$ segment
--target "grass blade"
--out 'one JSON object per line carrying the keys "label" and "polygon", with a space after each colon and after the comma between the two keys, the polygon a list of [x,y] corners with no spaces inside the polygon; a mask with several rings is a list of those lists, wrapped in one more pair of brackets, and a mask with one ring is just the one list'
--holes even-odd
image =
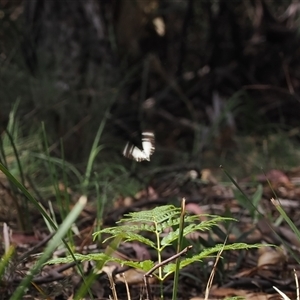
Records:
{"label": "grass blade", "polygon": [[73,223],[77,218],[85,206],[87,202],[87,198],[84,196],[82,196],[72,210],[58,229],[56,233],[50,241],[48,245],[38,261],[36,263],[30,271],[28,275],[24,278],[10,299],[13,300],[17,300],[22,299],[25,291],[30,284],[35,274],[37,274],[41,269],[43,265],[49,258],[53,252],[60,243],[64,236],[66,235]]}

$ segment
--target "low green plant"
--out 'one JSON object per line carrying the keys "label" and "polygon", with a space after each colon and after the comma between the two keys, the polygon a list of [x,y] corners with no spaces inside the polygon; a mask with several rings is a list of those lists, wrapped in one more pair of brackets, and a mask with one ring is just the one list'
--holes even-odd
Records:
{"label": "low green plant", "polygon": [[58,227],[56,232],[53,237],[49,242],[47,246],[33,267],[31,268],[29,273],[23,279],[10,299],[12,300],[21,299],[23,296],[27,288],[30,284],[34,276],[41,270],[43,265],[60,243],[69,230],[76,219],[85,207],[87,200],[86,196],[82,196],[71,211],[66,217],[63,223]]}
{"label": "low green plant", "polygon": [[[240,191],[242,197],[245,202],[245,207],[249,209],[249,212],[257,215],[261,215],[256,205],[259,203],[259,199],[262,195],[262,188],[259,188],[253,196],[252,199],[247,196],[242,189],[227,171],[223,169],[224,172],[237,189]],[[280,215],[280,217],[276,220],[284,220],[290,228],[295,235],[295,238],[300,242],[300,231],[292,220],[285,211],[282,206],[279,199],[277,197],[275,191],[272,186],[269,180],[267,180],[270,187],[276,199],[272,198],[270,200]],[[265,223],[269,228],[272,233],[281,243],[288,252],[298,264],[300,264],[300,260],[297,254],[292,248],[278,232],[274,227],[280,225],[276,221],[277,225],[273,225],[269,219],[264,215],[264,219]],[[281,295],[282,299],[291,300],[284,293],[277,288],[278,287],[273,286],[274,289]],[[297,295],[299,295],[299,287],[298,283],[297,276],[295,276],[296,285],[297,289]],[[251,214],[252,218],[255,216]],[[299,299],[299,297],[296,298]]]}
{"label": "low green plant", "polygon": [[257,221],[260,216],[262,215],[258,208],[258,206],[263,194],[263,189],[262,185],[258,185],[257,189],[254,194],[250,197],[245,193],[241,187],[227,171],[227,170],[222,167],[224,166],[220,166],[233,185],[237,188],[234,191],[234,195],[238,201],[240,205],[247,209],[250,215],[254,221]]}
{"label": "low green plant", "polygon": [[[185,267],[195,262],[201,261],[208,257],[215,255],[220,251],[256,248],[260,246],[259,244],[251,245],[239,243],[228,245],[219,244],[204,250],[200,253],[193,254],[180,259],[176,265],[173,261],[190,250],[191,245],[182,250],[182,238],[180,242],[180,236],[185,237],[193,232],[210,230],[221,222],[228,221],[234,221],[234,219],[225,217],[205,215],[185,215],[182,217],[184,213],[181,209],[172,205],[157,206],[153,210],[134,212],[127,214],[118,222],[118,226],[103,229],[93,234],[95,239],[100,234],[108,234],[110,235],[104,242],[111,239],[116,240],[122,240],[126,242],[137,241],[155,250],[157,254],[158,261],[156,264],[153,260],[135,261],[125,260],[113,257],[105,253],[89,254],[85,255],[79,254],[73,254],[78,261],[87,261],[92,260],[97,261],[101,261],[101,265],[110,262],[115,262],[144,271],[146,276],[154,275],[160,282],[162,287],[163,281],[172,274],[178,272]],[[167,247],[173,247],[177,244],[177,254],[170,259],[163,261],[162,256]],[[48,262],[50,264],[65,263],[73,261],[71,256],[64,258],[54,259]],[[141,234],[146,231],[148,237],[150,233],[149,238]],[[206,220],[200,222],[199,220],[205,216]],[[154,240],[150,239],[152,234]]]}
{"label": "low green plant", "polygon": [[260,214],[258,208],[260,200],[261,201],[263,193],[263,188],[261,184],[260,183],[257,187],[256,191],[250,196],[249,197],[244,194],[246,193],[241,193],[240,190],[234,189],[233,190],[235,199],[237,200],[239,204],[249,212],[250,216],[254,223],[255,222],[259,220]]}
{"label": "low green plant", "polygon": [[[31,283],[34,276],[41,270],[43,265],[49,258],[53,252],[62,242],[70,254],[71,252],[71,258],[73,255],[73,261],[77,261],[76,260],[71,249],[68,243],[64,238],[66,234],[70,229],[72,225],[83,209],[86,204],[87,200],[86,196],[81,197],[73,208],[66,217],[61,225],[57,226],[53,220],[46,211],[40,203],[33,197],[23,184],[18,181],[8,170],[4,165],[0,163],[0,170],[7,178],[11,183],[14,186],[24,195],[29,203],[32,204],[43,217],[52,228],[55,232],[55,233],[48,245],[41,256],[35,264],[30,270],[30,271],[24,278],[13,294],[10,299],[21,299],[26,290]],[[6,274],[6,269],[9,264],[13,259],[12,255],[13,255],[14,248],[9,248],[6,252],[2,259],[0,266],[0,281],[5,279]],[[78,270],[85,281],[83,272],[79,264],[77,264]]]}

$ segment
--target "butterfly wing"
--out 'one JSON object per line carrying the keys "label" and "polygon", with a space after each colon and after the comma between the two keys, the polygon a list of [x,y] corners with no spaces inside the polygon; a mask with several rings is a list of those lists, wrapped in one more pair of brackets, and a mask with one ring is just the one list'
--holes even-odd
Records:
{"label": "butterfly wing", "polygon": [[143,151],[147,158],[149,158],[146,160],[150,160],[150,156],[152,155],[155,150],[154,132],[143,132],[142,135],[142,141]]}
{"label": "butterfly wing", "polygon": [[140,149],[134,145],[130,143],[127,143],[124,149],[123,154],[127,158],[136,160],[138,162],[144,161],[145,160],[150,161],[150,157],[153,153],[155,149],[154,134],[153,132],[149,131],[147,132],[143,132],[142,135],[142,142],[143,150]]}
{"label": "butterfly wing", "polygon": [[140,162],[144,160],[149,160],[149,158],[144,152],[134,145],[129,143],[127,143],[124,149],[123,154],[126,157],[130,159],[137,160],[135,161]]}

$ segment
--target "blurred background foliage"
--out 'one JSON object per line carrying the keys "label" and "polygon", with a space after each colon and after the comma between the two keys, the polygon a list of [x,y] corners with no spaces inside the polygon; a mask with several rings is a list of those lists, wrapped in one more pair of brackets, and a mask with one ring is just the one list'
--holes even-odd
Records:
{"label": "blurred background foliage", "polygon": [[6,127],[14,104],[18,103],[17,113],[22,136],[34,136],[44,121],[52,155],[65,158],[75,163],[85,163],[100,124],[105,124],[100,143],[104,146],[98,159],[108,162],[125,163],[121,155],[125,143],[128,139],[136,141],[141,130],[150,128],[155,131],[157,138],[157,150],[154,160],[155,165],[192,162],[201,168],[235,160],[235,165],[250,171],[251,167],[293,165],[297,164],[298,158],[297,146],[299,141],[300,76],[299,1],[275,0],[175,0],[73,0],[0,0],[0,122],[2,130]]}

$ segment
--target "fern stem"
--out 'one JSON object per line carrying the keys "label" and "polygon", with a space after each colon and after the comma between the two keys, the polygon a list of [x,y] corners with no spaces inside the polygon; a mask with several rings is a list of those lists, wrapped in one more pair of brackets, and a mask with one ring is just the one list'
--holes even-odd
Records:
{"label": "fern stem", "polygon": [[[160,241],[160,232],[158,228],[158,224],[157,222],[153,222],[155,223],[155,234],[156,238],[157,252],[158,260],[158,264],[160,264],[162,260],[161,255],[161,250],[162,252]],[[161,282],[162,279],[162,270],[163,269],[159,268],[159,278]]]}
{"label": "fern stem", "polygon": [[[162,258],[161,254],[163,249],[162,250],[160,239],[160,230],[158,228],[158,224],[159,223],[155,222],[155,231],[157,247],[158,263],[159,264],[161,264],[162,260]],[[160,298],[163,299],[163,280],[162,267],[161,265],[158,269],[159,274],[160,288]]]}
{"label": "fern stem", "polygon": [[[180,252],[182,248],[183,241],[183,237],[185,221],[185,198],[183,198],[182,201],[181,206],[181,210],[179,228],[179,232],[177,248],[177,253],[181,253]],[[173,291],[172,296],[172,300],[176,300],[177,299],[178,283],[179,279],[180,261],[180,257],[178,257],[176,261],[176,267],[174,276]]]}

